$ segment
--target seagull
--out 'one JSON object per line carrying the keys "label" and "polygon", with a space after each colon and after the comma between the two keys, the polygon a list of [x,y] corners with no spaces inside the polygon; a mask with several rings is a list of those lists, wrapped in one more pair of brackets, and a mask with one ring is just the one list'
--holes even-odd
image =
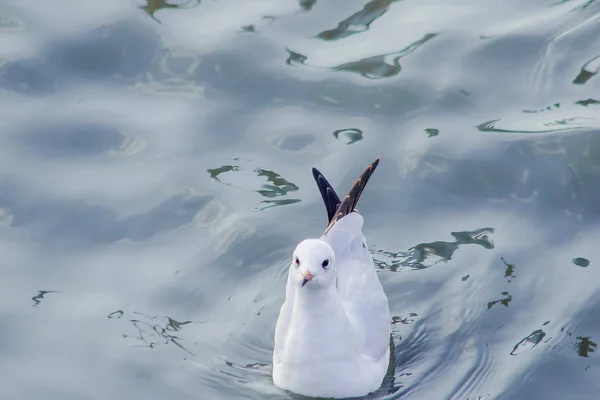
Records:
{"label": "seagull", "polygon": [[307,239],[298,244],[293,254],[288,276],[285,300],[281,308],[275,331],[273,362],[273,382],[276,387],[301,395],[313,397],[343,398],[364,396],[379,389],[387,372],[390,354],[390,319],[388,301],[378,277],[362,231],[363,219],[355,207],[369,179],[379,163],[379,157],[365,169],[342,201],[322,174],[314,167],[312,172],[326,207],[329,222],[323,235],[317,239]]}

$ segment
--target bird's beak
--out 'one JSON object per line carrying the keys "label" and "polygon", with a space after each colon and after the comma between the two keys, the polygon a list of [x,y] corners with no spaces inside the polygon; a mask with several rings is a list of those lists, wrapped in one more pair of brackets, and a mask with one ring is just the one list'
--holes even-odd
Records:
{"label": "bird's beak", "polygon": [[302,283],[302,287],[303,287],[307,284],[306,283],[312,280],[314,276],[308,271],[306,271],[305,275],[304,273],[304,278]]}

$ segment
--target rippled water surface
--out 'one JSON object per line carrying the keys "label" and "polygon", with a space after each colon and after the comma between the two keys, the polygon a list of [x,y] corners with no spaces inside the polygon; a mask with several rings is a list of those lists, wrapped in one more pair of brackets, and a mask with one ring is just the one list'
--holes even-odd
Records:
{"label": "rippled water surface", "polygon": [[297,399],[273,387],[270,377],[274,327],[282,300],[289,256],[299,240],[320,235],[328,221],[309,168],[317,166],[341,193],[376,156],[382,160],[359,205],[370,246],[390,303],[396,368],[372,399],[596,399],[600,390],[600,365],[596,349],[600,334],[600,6],[595,0],[397,1],[266,0],[262,1],[138,0],[0,0],[0,399]]}

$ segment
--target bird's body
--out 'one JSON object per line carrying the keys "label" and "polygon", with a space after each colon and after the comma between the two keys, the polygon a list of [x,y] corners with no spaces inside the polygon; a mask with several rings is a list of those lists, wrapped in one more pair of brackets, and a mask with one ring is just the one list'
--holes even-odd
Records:
{"label": "bird's body", "polygon": [[[365,395],[378,389],[387,371],[389,356],[390,319],[387,298],[379,281],[362,230],[363,218],[356,212],[352,212],[368,178],[376,166],[377,162],[368,168],[341,203],[326,180],[314,169],[315,176],[327,207],[330,223],[324,235],[317,239],[308,239],[300,243],[295,250],[288,277],[285,301],[281,308],[275,334],[275,348],[273,360],[273,381],[277,387],[299,394],[316,397],[355,397]],[[359,191],[354,189],[357,185],[361,186]]]}

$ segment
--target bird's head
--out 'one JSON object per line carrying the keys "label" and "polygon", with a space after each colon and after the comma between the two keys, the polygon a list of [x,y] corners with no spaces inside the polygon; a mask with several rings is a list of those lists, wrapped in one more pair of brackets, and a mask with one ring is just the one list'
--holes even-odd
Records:
{"label": "bird's head", "polygon": [[333,249],[325,241],[318,239],[308,239],[301,242],[294,251],[292,259],[291,272],[302,287],[309,286],[315,288],[321,288],[328,287],[334,279],[334,266],[335,262]]}

